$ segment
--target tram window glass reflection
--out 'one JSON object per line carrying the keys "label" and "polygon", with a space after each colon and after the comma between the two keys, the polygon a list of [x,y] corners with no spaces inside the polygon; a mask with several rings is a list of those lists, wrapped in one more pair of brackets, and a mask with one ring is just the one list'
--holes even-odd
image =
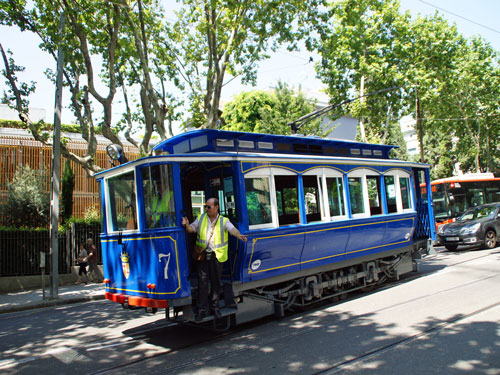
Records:
{"label": "tram window glass reflection", "polygon": [[366,176],[367,181],[368,195],[370,207],[370,215],[377,215],[382,213],[381,200],[380,178],[377,176]]}
{"label": "tram window glass reflection", "polygon": [[395,176],[385,176],[384,178],[387,204],[388,212],[389,213],[397,213],[397,206],[396,189],[396,185]]}
{"label": "tram window glass reflection", "polygon": [[326,181],[327,183],[328,205],[329,203],[330,216],[343,216],[345,213],[345,208],[343,187],[342,178],[338,177],[327,177]]}
{"label": "tram window glass reflection", "polygon": [[298,197],[297,180],[296,176],[287,176],[275,176],[275,183],[278,214],[279,226],[299,223]]}
{"label": "tram window glass reflection", "polygon": [[142,168],[142,173],[144,197],[144,202],[146,214],[146,228],[157,228],[175,226],[176,220],[171,165],[166,165],[155,165]]}
{"label": "tram window glass reflection", "polygon": [[249,225],[252,226],[272,223],[271,204],[270,195],[269,178],[265,177],[260,178],[246,178],[245,181],[246,196],[248,215]]}
{"label": "tram window glass reflection", "polygon": [[348,180],[349,190],[349,194],[351,206],[351,212],[353,215],[358,214],[365,214],[365,209],[363,189],[362,178],[360,177],[349,177]]}
{"label": "tram window glass reflection", "polygon": [[402,202],[403,209],[410,209],[411,207],[411,195],[410,182],[409,178],[401,177],[400,178],[400,186]]}
{"label": "tram window glass reflection", "polygon": [[109,218],[111,225],[111,231],[120,231],[137,229],[137,211],[135,190],[135,183],[134,172],[133,171],[114,177],[107,180],[109,194],[110,214]]}
{"label": "tram window glass reflection", "polygon": [[205,201],[205,196],[204,191],[191,191],[191,195],[192,211],[193,217],[197,217],[198,216],[203,212],[203,208]]}
{"label": "tram window glass reflection", "polygon": [[321,219],[320,205],[321,197],[320,191],[318,183],[318,176],[303,176],[304,195],[304,199],[306,211],[306,216],[307,222],[320,221]]}

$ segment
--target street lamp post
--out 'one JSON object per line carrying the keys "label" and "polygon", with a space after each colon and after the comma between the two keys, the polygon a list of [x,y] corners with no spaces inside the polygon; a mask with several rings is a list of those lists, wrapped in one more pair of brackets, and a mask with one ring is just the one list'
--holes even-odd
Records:
{"label": "street lamp post", "polygon": [[58,268],[59,259],[58,240],[59,204],[60,178],[60,134],[61,118],[62,96],[62,80],[64,61],[64,51],[62,47],[63,33],[65,21],[64,11],[60,16],[59,33],[60,37],[58,50],[57,63],[56,91],[55,96],[54,122],[53,137],[52,170],[51,190],[50,223],[50,239],[51,263],[50,294],[50,298],[54,299],[58,298],[58,285],[59,281]]}

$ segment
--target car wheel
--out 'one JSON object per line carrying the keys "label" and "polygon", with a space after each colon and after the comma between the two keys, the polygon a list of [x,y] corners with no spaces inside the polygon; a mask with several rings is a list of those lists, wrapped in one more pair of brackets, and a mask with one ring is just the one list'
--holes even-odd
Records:
{"label": "car wheel", "polygon": [[496,233],[492,230],[488,230],[485,234],[484,244],[485,248],[490,249],[495,248],[497,243]]}
{"label": "car wheel", "polygon": [[445,245],[446,249],[449,251],[454,251],[456,250],[458,246],[456,245]]}

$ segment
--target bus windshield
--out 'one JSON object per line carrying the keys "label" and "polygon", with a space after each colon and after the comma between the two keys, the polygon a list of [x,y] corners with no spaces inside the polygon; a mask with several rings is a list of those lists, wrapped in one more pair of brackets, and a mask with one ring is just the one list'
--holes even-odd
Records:
{"label": "bus windshield", "polygon": [[492,174],[490,179],[484,178],[483,179],[473,178],[468,179],[466,176],[461,176],[454,179],[447,179],[432,183],[432,196],[434,207],[434,212],[435,218],[438,223],[457,218],[463,214],[469,208],[488,203],[500,201],[500,178],[494,178]]}

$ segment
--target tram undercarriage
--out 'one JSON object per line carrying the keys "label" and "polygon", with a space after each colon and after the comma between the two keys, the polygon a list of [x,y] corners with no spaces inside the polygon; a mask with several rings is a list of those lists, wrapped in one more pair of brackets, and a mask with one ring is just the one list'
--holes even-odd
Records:
{"label": "tram undercarriage", "polygon": [[[212,317],[207,317],[204,321],[195,323],[208,325],[211,328],[227,329],[231,325],[236,325],[271,315],[283,317],[287,311],[308,306],[329,300],[333,302],[345,299],[350,292],[359,291],[369,291],[389,280],[398,280],[401,275],[418,270],[416,260],[420,258],[419,246],[414,246],[385,254],[372,259],[366,257],[363,262],[359,264],[359,259],[329,265],[330,270],[322,267],[299,272],[294,275],[287,275],[289,279],[272,278],[244,284],[225,284],[224,299],[221,303],[222,319],[218,322]],[[191,304],[174,308],[173,320],[185,323],[194,323],[194,312]],[[196,302],[196,289],[193,294],[194,306]]]}

